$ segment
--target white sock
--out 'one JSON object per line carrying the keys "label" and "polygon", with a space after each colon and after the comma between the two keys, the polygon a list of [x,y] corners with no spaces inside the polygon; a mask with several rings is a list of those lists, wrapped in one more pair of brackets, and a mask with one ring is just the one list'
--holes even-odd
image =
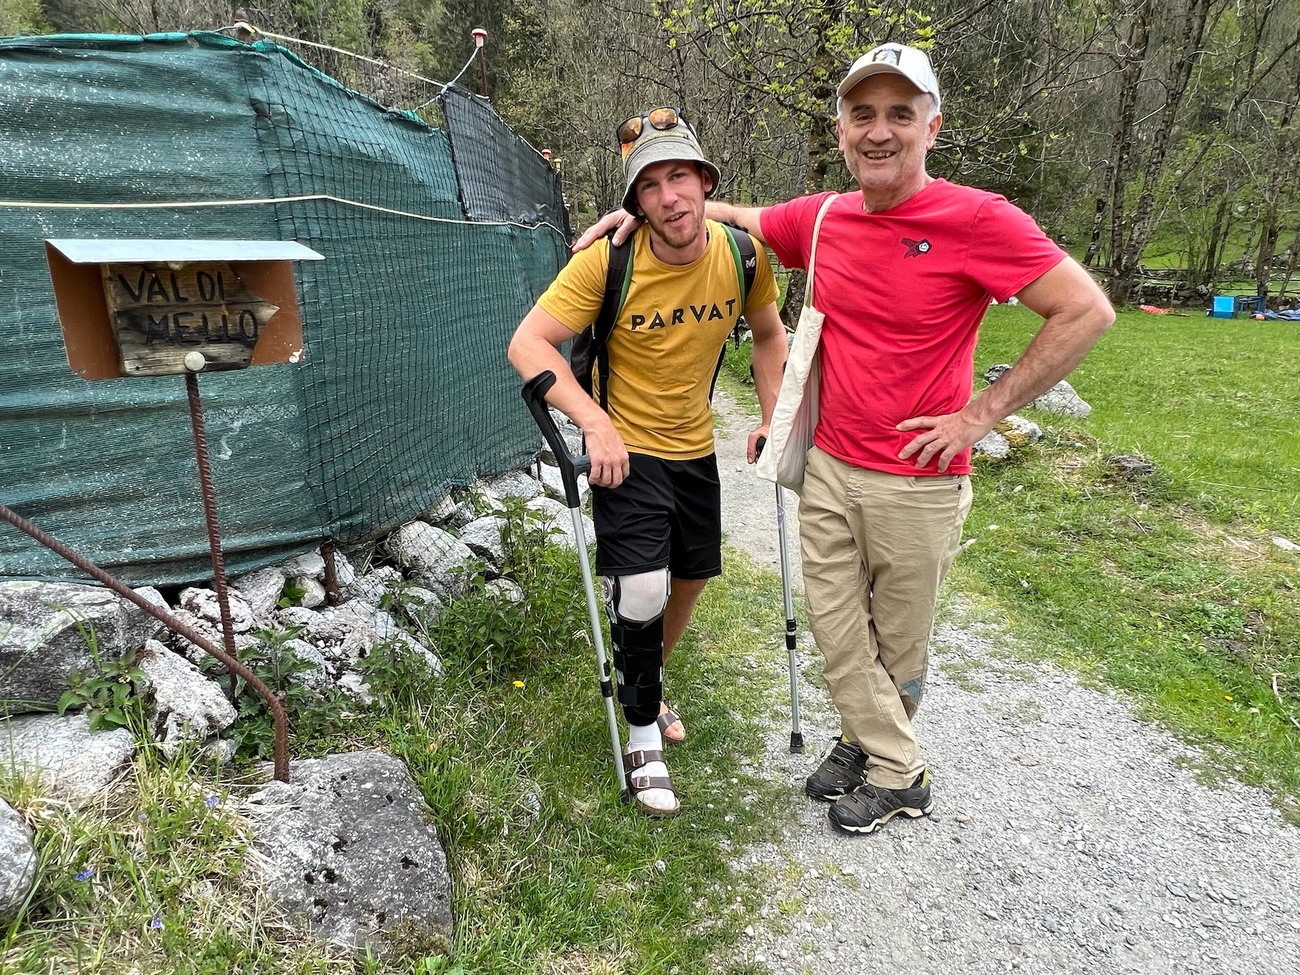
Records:
{"label": "white sock", "polygon": [[[629,725],[628,751],[643,751],[655,750],[662,751],[663,747],[662,737],[656,724],[652,723],[644,726]],[[657,810],[668,812],[677,807],[677,799],[672,791],[663,789],[651,789],[638,794],[637,801]],[[633,777],[644,776],[667,776],[668,772],[664,762],[651,762],[631,773]]]}

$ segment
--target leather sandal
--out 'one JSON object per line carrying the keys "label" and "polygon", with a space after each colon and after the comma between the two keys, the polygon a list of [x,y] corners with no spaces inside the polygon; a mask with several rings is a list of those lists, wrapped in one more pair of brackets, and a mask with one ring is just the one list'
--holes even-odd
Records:
{"label": "leather sandal", "polygon": [[[665,741],[671,743],[680,743],[685,741],[686,737],[685,727],[679,715],[665,703],[666,710],[657,716],[655,723]],[[668,734],[668,729],[674,724],[678,724],[681,729],[680,737],[674,737]]]}
{"label": "leather sandal", "polygon": [[669,776],[635,775],[636,771],[651,763],[665,761],[662,750],[647,750],[631,750],[624,754],[625,774],[629,799],[644,813],[652,818],[673,818],[680,812],[681,805],[678,801],[673,808],[666,810],[659,809],[640,801],[639,796],[644,792],[657,789],[668,790],[676,798],[675,786]]}

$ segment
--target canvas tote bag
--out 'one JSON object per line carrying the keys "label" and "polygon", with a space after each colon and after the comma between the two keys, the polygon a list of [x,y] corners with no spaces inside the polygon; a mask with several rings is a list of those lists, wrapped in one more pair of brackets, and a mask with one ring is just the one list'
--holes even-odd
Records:
{"label": "canvas tote bag", "polygon": [[813,444],[813,434],[817,424],[820,377],[819,339],[825,316],[814,307],[814,278],[817,243],[822,220],[836,196],[831,194],[820,208],[814,227],[808,264],[804,302],[787,362],[769,430],[768,440],[756,466],[757,475],[798,493],[802,491],[808,452]]}

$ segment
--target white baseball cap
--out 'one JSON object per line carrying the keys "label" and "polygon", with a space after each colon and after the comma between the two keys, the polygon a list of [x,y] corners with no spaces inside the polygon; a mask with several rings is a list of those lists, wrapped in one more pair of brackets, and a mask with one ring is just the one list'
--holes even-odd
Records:
{"label": "white baseball cap", "polygon": [[941,105],[939,86],[927,55],[919,49],[896,43],[886,43],[875,48],[856,60],[837,89],[837,96],[841,99],[862,81],[875,74],[890,73],[902,76],[921,91],[930,94],[934,99],[936,113]]}

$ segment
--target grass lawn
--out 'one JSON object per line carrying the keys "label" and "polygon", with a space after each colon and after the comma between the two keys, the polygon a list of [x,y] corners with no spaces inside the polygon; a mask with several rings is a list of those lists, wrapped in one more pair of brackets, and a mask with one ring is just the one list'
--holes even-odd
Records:
{"label": "grass lawn", "polygon": [[[976,501],[965,534],[975,541],[953,568],[952,584],[988,613],[1004,620],[1033,652],[1050,654],[1132,694],[1145,712],[1219,757],[1205,768],[1227,768],[1247,782],[1272,786],[1292,817],[1300,804],[1300,559],[1271,543],[1277,535],[1300,543],[1300,386],[1292,376],[1300,355],[1300,326],[1265,322],[1152,316],[1126,311],[1070,379],[1094,412],[1079,421],[1022,411],[1045,429],[1044,443],[1003,465],[980,463],[975,480]],[[996,307],[987,316],[977,354],[977,376],[995,362],[1013,362],[1038,327],[1038,318],[1022,308]],[[1155,464],[1154,476],[1132,480],[1117,477],[1104,458],[1115,453],[1138,454]]]}
{"label": "grass lawn", "polygon": [[[1094,411],[1078,421],[1024,409],[1045,431],[1043,442],[1001,463],[977,462],[974,505],[964,533],[971,545],[957,558],[947,591],[979,615],[998,621],[1018,637],[1019,654],[1048,656],[1131,695],[1145,714],[1205,749],[1204,773],[1211,778],[1228,771],[1247,782],[1272,787],[1289,819],[1300,821],[1300,557],[1271,543],[1274,536],[1300,543],[1300,385],[1293,376],[1300,359],[1300,324],[1124,313],[1070,379]],[[987,313],[977,353],[977,379],[992,364],[1014,362],[1041,323],[1025,308],[997,306]],[[748,375],[748,346],[727,352],[726,389],[756,410]],[[1134,480],[1117,477],[1105,458],[1120,453],[1139,455],[1155,465],[1155,475]]]}
{"label": "grass lawn", "polygon": [[[293,757],[379,746],[404,759],[431,807],[452,875],[456,939],[452,955],[359,961],[309,940],[286,926],[243,868],[248,836],[239,801],[252,786],[188,760],[169,761],[145,745],[134,770],[94,807],[80,810],[41,797],[22,780],[0,779],[0,791],[34,827],[40,865],[36,892],[17,919],[0,927],[0,971],[32,973],[320,973],[446,975],[616,973],[750,972],[731,960],[741,931],[762,899],[761,878],[732,875],[728,860],[747,844],[772,839],[789,819],[783,790],[745,770],[758,753],[771,699],[784,683],[754,657],[780,650],[779,581],[734,552],[727,556],[724,576],[705,590],[694,622],[668,667],[668,688],[683,691],[689,741],[673,747],[669,761],[688,815],[657,823],[620,804],[575,554],[542,544],[515,514],[514,574],[526,596],[518,606],[475,590],[417,633],[442,656],[447,676],[437,680],[404,656],[379,648],[365,661],[377,704],[364,710],[342,700],[297,703]],[[138,738],[149,737],[138,708],[131,720]]]}

